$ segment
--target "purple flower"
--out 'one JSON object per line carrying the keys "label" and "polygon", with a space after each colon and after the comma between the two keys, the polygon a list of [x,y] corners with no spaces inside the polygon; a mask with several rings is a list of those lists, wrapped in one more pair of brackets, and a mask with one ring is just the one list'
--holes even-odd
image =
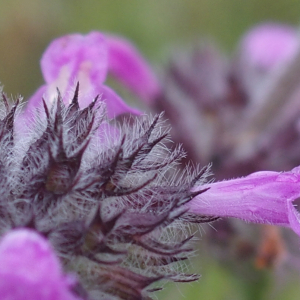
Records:
{"label": "purple flower", "polygon": [[40,235],[32,230],[26,229],[19,229],[8,232],[2,239],[0,243],[0,294],[2,300],[28,300],[80,300],[70,291],[75,282],[74,278],[63,274],[58,260],[53,251],[49,243]]}
{"label": "purple flower", "polygon": [[99,32],[92,32],[87,35],[73,34],[61,37],[53,41],[46,50],[41,60],[41,67],[45,82],[45,85],[41,86],[30,99],[27,107],[27,111],[32,111],[32,109],[39,106],[41,102],[41,98],[44,96],[46,100],[52,103],[56,96],[58,87],[66,104],[70,103],[73,96],[76,83],[80,82],[81,99],[80,106],[85,108],[97,95],[101,95],[101,99],[106,102],[107,109],[109,117],[113,117],[127,112],[139,115],[139,111],[126,105],[120,97],[110,88],[104,84],[108,71],[127,87],[148,103],[158,92],[159,88],[155,78],[143,57],[138,52],[130,43],[120,38],[107,36]]}
{"label": "purple flower", "polygon": [[295,53],[299,44],[299,42],[296,29],[290,26],[274,23],[264,23],[253,28],[246,34],[241,42],[241,49],[244,60],[250,65],[263,70],[270,70],[279,63],[286,61],[292,57]]}
{"label": "purple flower", "polygon": [[290,227],[300,236],[300,216],[293,203],[300,195],[300,166],[289,172],[276,172],[266,171],[254,173],[246,177],[225,181],[202,185],[200,189],[209,188],[206,192],[195,197],[188,205],[191,213],[203,215],[211,215],[225,217],[236,217],[250,222],[271,224]]}

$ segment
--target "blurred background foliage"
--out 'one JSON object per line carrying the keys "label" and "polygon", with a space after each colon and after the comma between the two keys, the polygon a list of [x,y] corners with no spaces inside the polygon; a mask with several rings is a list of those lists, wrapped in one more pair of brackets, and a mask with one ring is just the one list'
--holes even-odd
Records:
{"label": "blurred background foliage", "polygon": [[[195,40],[206,38],[214,39],[221,48],[230,55],[235,48],[239,39],[247,29],[258,23],[266,21],[276,21],[298,25],[300,16],[300,0],[294,0],[142,0],[50,0],[0,0],[0,81],[8,95],[29,97],[43,81],[40,71],[39,60],[44,50],[53,38],[69,33],[78,32],[88,32],[92,30],[104,31],[122,35],[133,41],[158,71],[168,60],[174,47],[187,47]],[[299,278],[299,272],[288,276],[288,280],[281,280],[286,277],[277,270],[263,270],[254,272],[255,276],[251,278],[239,276],[240,272],[236,273],[212,258],[210,249],[203,245],[193,263],[194,269],[202,274],[200,281],[192,284],[168,285],[165,290],[157,294],[159,299],[192,299],[232,300],[299,299],[300,291]],[[248,266],[250,271],[254,268],[254,263]]]}

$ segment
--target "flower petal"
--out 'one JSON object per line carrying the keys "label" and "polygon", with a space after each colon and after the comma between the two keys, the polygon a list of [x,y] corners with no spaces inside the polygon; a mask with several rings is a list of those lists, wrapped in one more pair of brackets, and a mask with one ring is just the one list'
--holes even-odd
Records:
{"label": "flower petal", "polygon": [[64,94],[65,90],[79,80],[82,86],[91,82],[103,83],[105,81],[107,73],[107,46],[104,35],[98,32],[92,32],[85,36],[78,34],[67,35],[54,40],[49,46],[45,52],[41,60],[41,69],[46,83],[51,84],[55,83],[56,87],[60,89],[62,94]]}
{"label": "flower petal", "polygon": [[110,88],[106,86],[102,86],[102,93],[99,93],[100,95],[103,94],[102,95],[101,99],[106,103],[107,113],[109,118],[113,118],[119,115],[126,113],[130,113],[136,115],[140,115],[141,113],[140,111],[129,106]]}
{"label": "flower petal", "polygon": [[38,300],[80,300],[70,292],[70,278],[63,276],[59,262],[48,242],[41,236],[32,230],[24,229],[19,229],[10,232],[3,237],[0,244],[0,294],[2,300],[10,299],[21,300],[25,299]]}
{"label": "flower petal", "polygon": [[201,189],[209,187],[209,190],[195,197],[188,205],[192,213],[203,215],[212,215],[224,217],[236,217],[250,222],[259,223],[265,223],[291,227],[296,233],[300,235],[300,218],[299,214],[293,205],[293,201],[300,197],[300,173],[295,169],[290,172],[285,172],[281,173],[264,171],[254,173],[246,177],[204,185],[199,187]]}
{"label": "flower petal", "polygon": [[148,64],[134,46],[126,40],[119,37],[112,36],[108,36],[107,39],[108,44],[109,62],[108,68],[111,73],[121,82],[130,89],[138,96],[148,104],[152,102],[158,94],[160,89],[157,81],[153,73]]}

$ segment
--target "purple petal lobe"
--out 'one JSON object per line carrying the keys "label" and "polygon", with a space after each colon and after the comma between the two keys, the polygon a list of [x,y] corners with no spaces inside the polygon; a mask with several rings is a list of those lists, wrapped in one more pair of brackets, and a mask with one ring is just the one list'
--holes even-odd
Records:
{"label": "purple petal lobe", "polygon": [[70,292],[70,282],[73,282],[69,278],[63,275],[59,262],[48,242],[41,236],[32,230],[24,229],[19,229],[10,232],[3,237],[0,243],[0,294],[2,300],[23,300],[27,299],[34,300],[80,300]]}
{"label": "purple petal lobe", "polygon": [[46,83],[52,83],[58,79],[62,86],[58,86],[58,88],[63,89],[66,85],[78,80],[82,74],[88,74],[91,81],[97,81],[99,84],[104,82],[107,74],[107,46],[104,35],[98,32],[92,32],[85,36],[78,34],[67,35],[53,41],[46,50],[41,60],[41,69]]}
{"label": "purple petal lobe", "polygon": [[286,172],[280,173],[267,171],[254,173],[246,177],[204,185],[199,187],[201,189],[209,187],[210,189],[204,193],[196,197],[188,204],[191,212],[204,215],[212,215],[224,217],[236,217],[250,222],[259,223],[264,223],[291,227],[296,233],[300,235],[300,216],[293,203],[300,195],[300,174],[296,168],[290,172]]}
{"label": "purple petal lobe", "polygon": [[141,97],[148,105],[152,102],[159,92],[159,85],[153,73],[148,64],[133,45],[124,39],[113,36],[108,36],[107,39],[108,44],[109,62],[108,68],[111,73],[121,82],[130,89],[138,96]]}
{"label": "purple petal lobe", "polygon": [[106,86],[102,86],[102,93],[99,93],[102,95],[101,99],[106,103],[108,118],[112,118],[125,113],[130,113],[135,115],[139,115],[142,113],[136,109],[132,108],[125,103],[113,90]]}

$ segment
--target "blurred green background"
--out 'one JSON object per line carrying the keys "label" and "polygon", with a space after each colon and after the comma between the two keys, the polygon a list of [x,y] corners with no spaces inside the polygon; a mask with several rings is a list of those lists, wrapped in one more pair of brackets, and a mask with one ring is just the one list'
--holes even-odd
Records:
{"label": "blurred green background", "polygon": [[280,21],[298,25],[300,14],[300,1],[296,0],[147,0],[50,0],[0,0],[0,81],[8,94],[21,94],[27,98],[42,82],[39,66],[39,58],[50,41],[54,38],[67,33],[76,32],[88,32],[92,30],[106,31],[121,34],[132,40],[155,65],[162,63],[170,53],[173,45],[182,46],[197,38],[213,36],[226,51],[232,50],[243,32],[256,23],[268,20]]}
{"label": "blurred green background", "polygon": [[[209,37],[215,39],[220,47],[229,54],[233,51],[243,33],[252,26],[260,22],[269,21],[278,21],[290,24],[298,25],[300,17],[300,1],[293,0],[135,0],[5,0],[0,0],[0,81],[8,95],[16,96],[20,94],[26,98],[32,94],[39,85],[43,82],[39,66],[39,60],[44,50],[52,39],[61,35],[74,32],[88,32],[92,30],[99,30],[123,35],[134,42],[141,51],[157,69],[166,62],[174,47],[188,45],[194,40]],[[236,274],[232,270],[214,260],[210,254],[210,250],[203,247],[193,264],[196,271],[202,274],[200,281],[192,284],[180,285],[168,285],[164,291],[157,294],[159,299],[220,300],[233,300],[300,299],[299,271],[289,276],[283,286],[278,286],[277,272],[268,271],[254,271],[255,277],[248,281]],[[249,269],[255,267],[250,263]]]}

